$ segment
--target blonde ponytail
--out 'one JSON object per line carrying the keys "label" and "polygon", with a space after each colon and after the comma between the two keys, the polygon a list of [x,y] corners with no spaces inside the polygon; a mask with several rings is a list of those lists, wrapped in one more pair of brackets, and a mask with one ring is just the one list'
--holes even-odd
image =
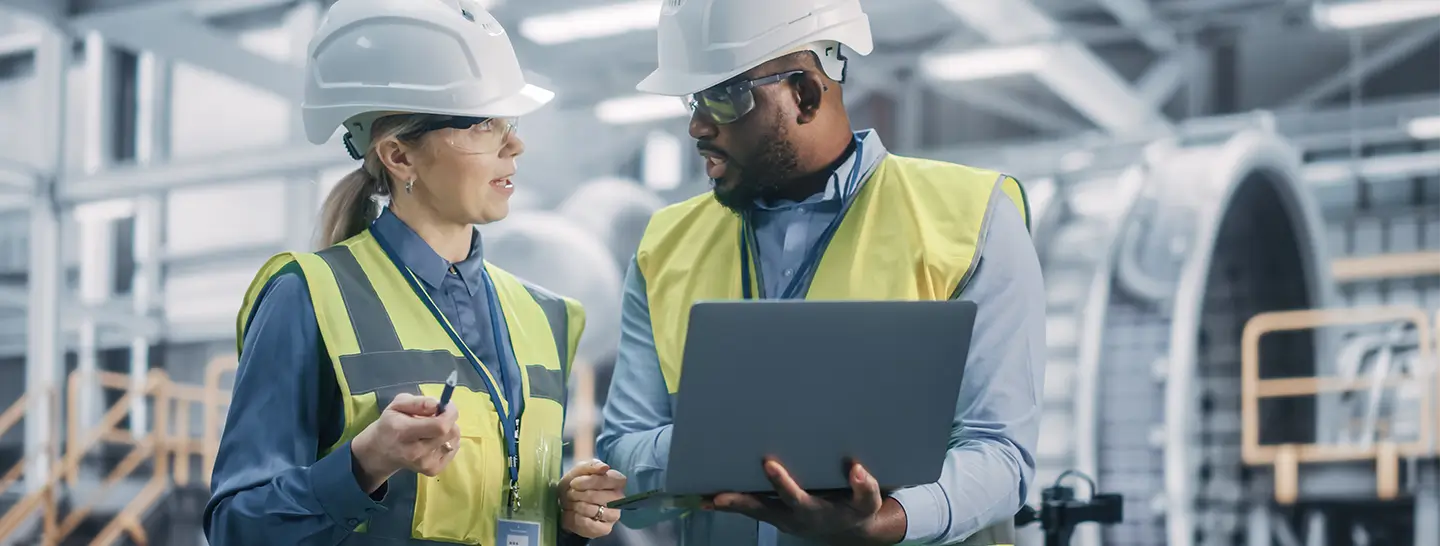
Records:
{"label": "blonde ponytail", "polygon": [[326,248],[357,235],[366,229],[378,212],[378,206],[371,198],[379,192],[379,181],[362,167],[345,176],[330,192],[322,208],[319,247]]}

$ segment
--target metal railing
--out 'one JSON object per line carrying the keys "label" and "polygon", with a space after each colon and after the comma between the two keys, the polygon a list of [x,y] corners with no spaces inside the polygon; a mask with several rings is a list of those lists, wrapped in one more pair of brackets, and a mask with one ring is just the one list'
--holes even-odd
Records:
{"label": "metal railing", "polygon": [[[1381,378],[1351,377],[1298,377],[1262,379],[1259,341],[1265,334],[1345,326],[1410,324],[1417,334],[1417,357],[1421,363],[1432,363],[1436,351],[1431,323],[1424,311],[1417,307],[1372,307],[1350,309],[1285,311],[1258,314],[1246,323],[1243,334],[1241,362],[1242,458],[1247,465],[1272,465],[1274,474],[1275,499],[1282,504],[1291,504],[1297,499],[1299,488],[1298,470],[1300,464],[1357,461],[1374,461],[1376,472],[1376,495],[1383,500],[1394,499],[1399,493],[1399,459],[1436,455],[1434,440],[1440,433],[1440,411],[1434,399],[1440,391],[1440,374],[1413,373],[1415,369],[1425,370],[1427,365]],[[1389,437],[1374,441],[1347,443],[1260,444],[1260,400],[1268,398],[1317,397],[1323,394],[1374,393],[1382,389],[1392,391],[1404,387],[1412,388],[1419,393],[1419,426],[1413,441],[1401,442]],[[1436,382],[1433,386],[1426,383],[1427,375],[1434,375]]]}
{"label": "metal railing", "polygon": [[1372,256],[1338,258],[1332,261],[1332,277],[1339,282],[1430,276],[1440,276],[1440,252],[1424,251],[1420,252],[1383,254]]}
{"label": "metal railing", "polygon": [[[229,389],[221,387],[224,375],[236,369],[234,357],[218,359],[207,366],[205,385],[176,384],[163,370],[150,370],[142,391],[133,391],[129,374],[102,371],[90,373],[72,372],[67,381],[66,409],[68,432],[64,454],[53,454],[54,465],[42,486],[29,492],[0,517],[0,537],[9,537],[21,529],[22,525],[39,511],[44,523],[38,541],[43,546],[58,545],[77,530],[95,510],[97,500],[103,499],[103,494],[135,473],[148,459],[151,463],[150,475],[139,492],[111,518],[89,543],[93,546],[113,545],[123,534],[139,545],[149,542],[141,520],[174,485],[186,486],[191,482],[192,458],[199,457],[204,465],[200,473],[207,485],[219,443],[220,418],[229,402]],[[81,467],[87,455],[102,444],[129,445],[129,451],[99,483],[99,489],[82,497],[72,493],[81,481]],[[92,427],[80,426],[82,389],[98,384],[101,390],[117,390],[123,392]],[[136,396],[148,399],[154,405],[154,422],[147,434],[137,436],[121,426]],[[24,396],[0,416],[0,435],[23,416]],[[7,487],[17,478],[26,462],[24,458],[0,480],[0,489]],[[200,404],[203,417],[202,430],[197,437],[190,421],[194,405]],[[62,515],[58,496],[69,488],[69,509]],[[47,396],[56,406],[57,397]]]}

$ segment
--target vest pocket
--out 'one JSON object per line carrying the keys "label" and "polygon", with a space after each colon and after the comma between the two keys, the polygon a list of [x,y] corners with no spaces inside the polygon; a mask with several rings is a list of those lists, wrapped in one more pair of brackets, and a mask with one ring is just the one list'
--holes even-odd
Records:
{"label": "vest pocket", "polygon": [[498,420],[486,394],[456,389],[453,400],[460,411],[461,440],[458,451],[445,470],[435,477],[418,476],[415,507],[416,537],[469,544],[492,544],[496,535],[496,520],[503,505],[508,487],[504,450],[500,439]]}

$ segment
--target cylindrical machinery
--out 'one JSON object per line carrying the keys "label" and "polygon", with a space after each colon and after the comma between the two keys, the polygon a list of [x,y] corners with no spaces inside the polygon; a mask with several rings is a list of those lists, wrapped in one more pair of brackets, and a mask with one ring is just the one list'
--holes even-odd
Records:
{"label": "cylindrical machinery", "polygon": [[664,200],[635,181],[618,178],[601,178],[583,184],[557,207],[557,212],[595,235],[607,244],[615,262],[623,272],[634,253],[652,214],[666,205]]}
{"label": "cylindrical machinery", "polygon": [[[1037,484],[1045,484],[1069,467],[1095,476],[1101,488],[1125,496],[1125,522],[1102,530],[1083,529],[1076,544],[1168,545],[1229,544],[1244,533],[1250,505],[1267,498],[1250,490],[1240,462],[1239,340],[1245,321],[1259,312],[1323,306],[1329,301],[1330,284],[1319,213],[1298,178],[1298,154],[1261,122],[1257,127],[1223,135],[1193,135],[1147,145],[1139,162],[1127,168],[1061,176],[1051,225],[1037,236],[1049,291],[1049,365]],[[1305,336],[1285,347],[1296,374],[1313,373],[1318,340]],[[1292,423],[1314,422],[1313,408],[1266,416]]]}

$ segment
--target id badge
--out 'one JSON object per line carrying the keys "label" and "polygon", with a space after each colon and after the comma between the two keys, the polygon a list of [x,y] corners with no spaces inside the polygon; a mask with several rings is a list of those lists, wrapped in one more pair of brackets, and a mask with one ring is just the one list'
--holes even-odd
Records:
{"label": "id badge", "polygon": [[496,544],[503,546],[541,546],[541,527],[539,523],[505,519],[500,519],[497,523],[497,537]]}
{"label": "id badge", "polygon": [[541,546],[554,543],[555,528],[547,528],[538,522],[555,521],[559,515],[559,501],[556,489],[559,479],[554,470],[560,463],[562,445],[559,436],[544,434],[537,438],[529,457],[523,460],[529,465],[529,472],[522,472],[522,490],[527,491],[521,497],[519,510],[497,521],[497,545],[504,546]]}

